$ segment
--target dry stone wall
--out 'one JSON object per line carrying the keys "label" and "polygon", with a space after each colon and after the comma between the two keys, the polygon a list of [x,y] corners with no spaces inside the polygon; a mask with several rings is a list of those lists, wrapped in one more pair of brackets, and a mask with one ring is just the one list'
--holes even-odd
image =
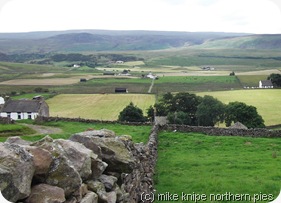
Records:
{"label": "dry stone wall", "polygon": [[177,125],[169,125],[164,125],[163,129],[172,131],[187,132],[196,132],[205,134],[209,135],[222,136],[242,136],[261,137],[281,137],[281,130],[277,130],[259,129],[245,129],[225,128],[209,127],[197,126]]}
{"label": "dry stone wall", "polygon": [[109,130],[96,130],[79,133],[72,135],[69,140],[59,139],[55,140],[47,136],[41,140],[33,143],[25,141],[18,137],[9,138],[6,142],[0,144],[0,188],[4,197],[11,202],[36,203],[46,202],[67,203],[133,203],[141,201],[141,193],[149,193],[153,191],[153,180],[154,170],[157,158],[157,141],[158,127],[154,126],[151,132],[149,140],[147,144],[140,143],[134,144],[129,136],[116,136],[114,132]]}

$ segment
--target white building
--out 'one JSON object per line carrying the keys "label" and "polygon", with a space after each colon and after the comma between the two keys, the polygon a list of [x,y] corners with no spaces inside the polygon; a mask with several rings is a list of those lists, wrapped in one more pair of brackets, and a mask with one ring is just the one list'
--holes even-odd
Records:
{"label": "white building", "polygon": [[262,80],[264,81],[259,81],[259,88],[273,88],[274,87],[271,80]]}
{"label": "white building", "polygon": [[0,97],[0,105],[5,104],[5,101],[3,97]]}
{"label": "white building", "polygon": [[49,108],[46,102],[42,99],[34,99],[32,100],[8,100],[4,105],[0,112],[0,117],[8,117],[14,120],[29,119],[34,119],[39,116],[49,117]]}

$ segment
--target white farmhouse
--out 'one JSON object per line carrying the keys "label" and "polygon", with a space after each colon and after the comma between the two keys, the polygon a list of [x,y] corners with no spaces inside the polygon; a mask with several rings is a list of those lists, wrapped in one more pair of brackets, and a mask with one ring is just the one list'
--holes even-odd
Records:
{"label": "white farmhouse", "polygon": [[14,120],[29,119],[34,119],[39,116],[49,117],[49,108],[46,102],[42,99],[34,99],[32,100],[8,100],[4,105],[0,112],[0,117],[8,117]]}
{"label": "white farmhouse", "polygon": [[274,87],[271,80],[263,80],[259,81],[259,88],[273,88]]}

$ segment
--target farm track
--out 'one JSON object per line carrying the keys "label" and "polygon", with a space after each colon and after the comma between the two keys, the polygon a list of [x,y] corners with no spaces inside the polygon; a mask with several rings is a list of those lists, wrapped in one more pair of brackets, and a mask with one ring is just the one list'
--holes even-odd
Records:
{"label": "farm track", "polygon": [[150,86],[148,92],[150,94],[154,85],[154,81],[155,81],[153,78]]}
{"label": "farm track", "polygon": [[36,133],[32,135],[45,134],[57,134],[62,132],[62,129],[53,127],[42,126],[38,125],[26,124],[20,124],[23,125],[32,129],[36,131]]}

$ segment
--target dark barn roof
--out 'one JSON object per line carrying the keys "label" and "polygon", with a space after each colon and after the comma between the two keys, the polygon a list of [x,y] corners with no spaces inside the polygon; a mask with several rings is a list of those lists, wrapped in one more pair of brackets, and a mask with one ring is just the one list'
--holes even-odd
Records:
{"label": "dark barn roof", "polygon": [[38,112],[40,108],[40,102],[42,101],[34,100],[10,100],[6,102],[6,103],[1,111],[4,112]]}

